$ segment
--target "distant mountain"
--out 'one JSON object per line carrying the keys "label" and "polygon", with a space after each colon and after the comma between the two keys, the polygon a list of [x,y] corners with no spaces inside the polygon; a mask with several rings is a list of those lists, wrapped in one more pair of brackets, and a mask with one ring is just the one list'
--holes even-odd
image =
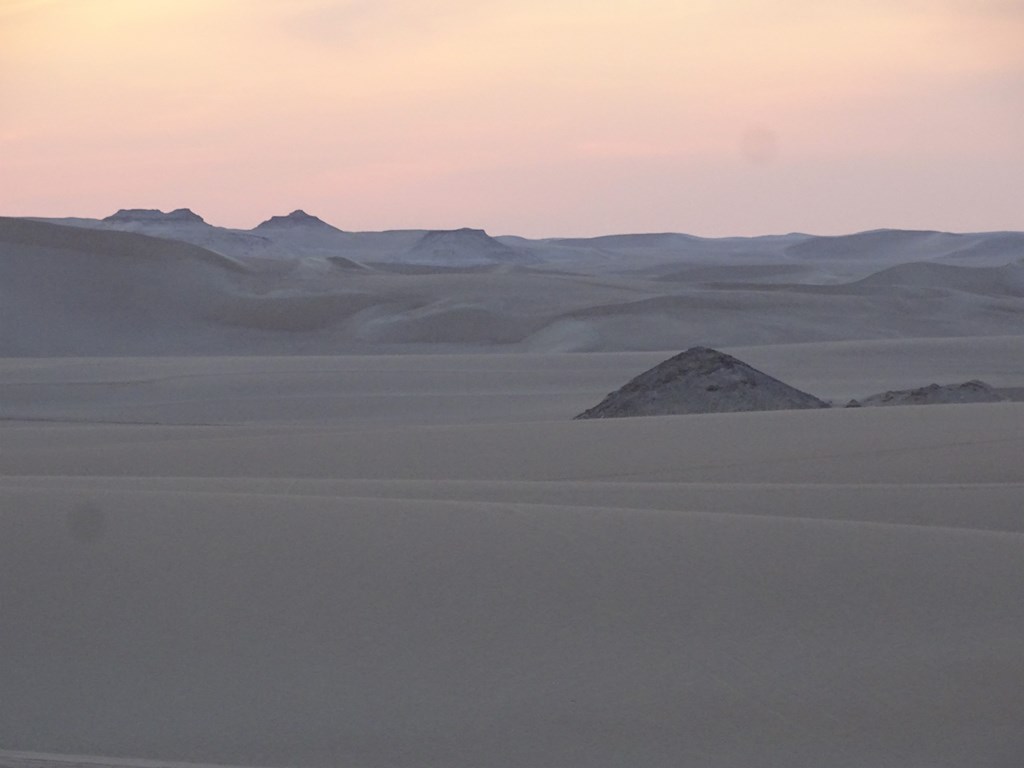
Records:
{"label": "distant mountain", "polygon": [[229,229],[208,224],[201,216],[186,208],[180,208],[167,213],[152,209],[123,209],[93,224],[76,221],[67,222],[80,226],[140,233],[160,238],[188,243],[236,258],[275,256],[269,252],[271,244],[267,237],[247,231]]}
{"label": "distant mountain", "polygon": [[311,215],[300,209],[298,209],[287,215],[281,216],[274,216],[262,222],[253,229],[254,232],[289,230],[299,228],[312,228],[340,232],[343,231],[327,223],[318,217]]}
{"label": "distant mountain", "polygon": [[120,209],[114,214],[103,219],[103,222],[116,225],[125,224],[206,224],[203,218],[187,208],[180,208],[166,213],[156,209]]}
{"label": "distant mountain", "polygon": [[258,225],[251,231],[252,235],[264,238],[268,241],[268,252],[286,257],[325,259],[333,266],[351,270],[363,270],[364,266],[352,258],[354,241],[353,236],[302,210],[296,210],[286,216],[274,216]]}
{"label": "distant mountain", "polygon": [[[626,276],[677,284],[723,282],[733,291],[770,283],[782,291],[792,281],[798,292],[836,293],[892,291],[892,286],[946,287],[943,281],[964,282],[950,287],[993,296],[1020,296],[1022,284],[1011,263],[1024,260],[1024,232],[956,233],[929,231],[878,230],[838,236],[817,236],[799,233],[750,237],[700,237],[672,232],[617,234],[588,238],[526,238],[507,235],[493,237],[481,229],[344,231],[301,209],[268,218],[252,229],[235,229],[211,225],[189,208],[180,208],[167,212],[154,209],[123,209],[103,219],[72,218],[39,220],[84,228],[131,231],[190,243],[249,262],[260,270],[311,275],[325,268],[363,269],[365,264],[391,272],[441,268],[455,271],[526,266],[577,274]],[[977,269],[1010,267],[986,274],[961,275],[914,267],[873,278],[862,283],[855,282],[892,267],[914,263]],[[846,286],[821,291],[816,286]]]}
{"label": "distant mountain", "polygon": [[351,244],[349,235],[318,218],[299,210],[285,216],[274,216],[251,230],[241,230],[212,226],[191,210],[182,208],[167,213],[150,209],[124,209],[91,225],[87,222],[68,222],[76,225],[143,233],[158,237],[189,243],[227,255],[260,263],[264,269],[289,268],[299,262],[310,259],[322,264],[326,258],[332,266],[348,269],[363,269],[360,265],[346,256]]}
{"label": "distant mountain", "polygon": [[828,408],[828,403],[783,383],[729,355],[707,347],[694,347],[667,360],[634,378],[618,390],[608,395],[602,402],[578,415],[575,419],[587,419],[681,414]]}

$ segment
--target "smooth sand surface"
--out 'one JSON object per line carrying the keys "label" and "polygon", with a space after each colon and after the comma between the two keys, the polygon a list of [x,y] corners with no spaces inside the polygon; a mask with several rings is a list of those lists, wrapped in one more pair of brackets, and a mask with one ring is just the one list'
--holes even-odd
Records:
{"label": "smooth sand surface", "polygon": [[[226,230],[179,211],[56,223],[0,218],[0,768],[221,765],[326,768],[460,767],[1019,768],[1024,759],[1024,234],[878,231],[839,237],[698,238],[674,233],[533,241],[470,230],[348,233],[297,215],[253,231]],[[1011,402],[571,421],[623,383],[685,348],[711,345],[794,387],[839,405],[877,392],[982,379],[1011,397]]]}
{"label": "smooth sand surface", "polygon": [[[585,421],[570,418],[666,354],[627,352],[610,354],[0,359],[0,632],[0,743],[3,768],[187,763],[283,766],[1018,766],[1024,749],[1024,403],[726,414]],[[1002,387],[1024,387],[1022,336],[979,339],[884,340],[728,350],[783,380],[830,399],[946,379],[982,378]]]}
{"label": "smooth sand surface", "polygon": [[[356,356],[80,358],[0,358],[0,419],[167,424],[252,424],[314,422],[340,428],[358,424],[413,426],[418,424],[493,423],[568,419],[638,374],[678,352],[668,351],[597,354],[532,354]],[[886,390],[981,378],[997,388],[1024,388],[1024,336],[878,340],[723,348],[729,353],[788,384],[838,404]]]}

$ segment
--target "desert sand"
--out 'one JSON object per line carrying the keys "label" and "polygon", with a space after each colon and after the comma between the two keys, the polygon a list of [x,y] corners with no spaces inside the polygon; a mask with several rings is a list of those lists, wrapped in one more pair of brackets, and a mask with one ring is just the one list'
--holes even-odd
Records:
{"label": "desert sand", "polygon": [[[182,214],[117,222],[0,220],[0,743],[2,768],[205,765],[338,767],[391,766],[1018,766],[1024,757],[1024,354],[1021,235],[879,232],[832,239],[799,235],[711,242],[676,234],[536,242],[479,233],[348,233],[294,216],[248,232],[222,230]],[[645,370],[694,344],[713,344],[777,379],[836,404],[884,391],[981,378],[1010,399],[994,403],[702,414],[574,421],[576,415]]]}

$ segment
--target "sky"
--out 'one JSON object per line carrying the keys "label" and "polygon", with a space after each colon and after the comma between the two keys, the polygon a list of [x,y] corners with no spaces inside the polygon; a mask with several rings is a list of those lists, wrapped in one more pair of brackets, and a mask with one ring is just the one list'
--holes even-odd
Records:
{"label": "sky", "polygon": [[103,217],[120,208],[191,208],[214,225],[244,228],[299,207],[347,230],[480,227],[495,235],[582,236],[619,232],[673,231],[716,236],[801,232],[835,234],[885,227],[955,231],[1024,230],[1024,0],[0,0],[0,215]]}

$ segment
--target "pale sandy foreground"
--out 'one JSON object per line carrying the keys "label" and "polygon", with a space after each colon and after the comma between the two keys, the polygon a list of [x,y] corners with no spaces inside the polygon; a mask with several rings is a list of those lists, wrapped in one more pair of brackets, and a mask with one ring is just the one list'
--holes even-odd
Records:
{"label": "pale sandy foreground", "polygon": [[[729,414],[574,422],[571,417],[668,353],[251,358],[9,359],[0,361],[0,747],[0,766],[166,766],[168,761],[253,766],[829,766],[1021,766],[1024,747],[1024,403]],[[728,351],[795,386],[838,401],[891,388],[979,377],[1006,389],[1024,388],[1024,337],[801,344]]]}

